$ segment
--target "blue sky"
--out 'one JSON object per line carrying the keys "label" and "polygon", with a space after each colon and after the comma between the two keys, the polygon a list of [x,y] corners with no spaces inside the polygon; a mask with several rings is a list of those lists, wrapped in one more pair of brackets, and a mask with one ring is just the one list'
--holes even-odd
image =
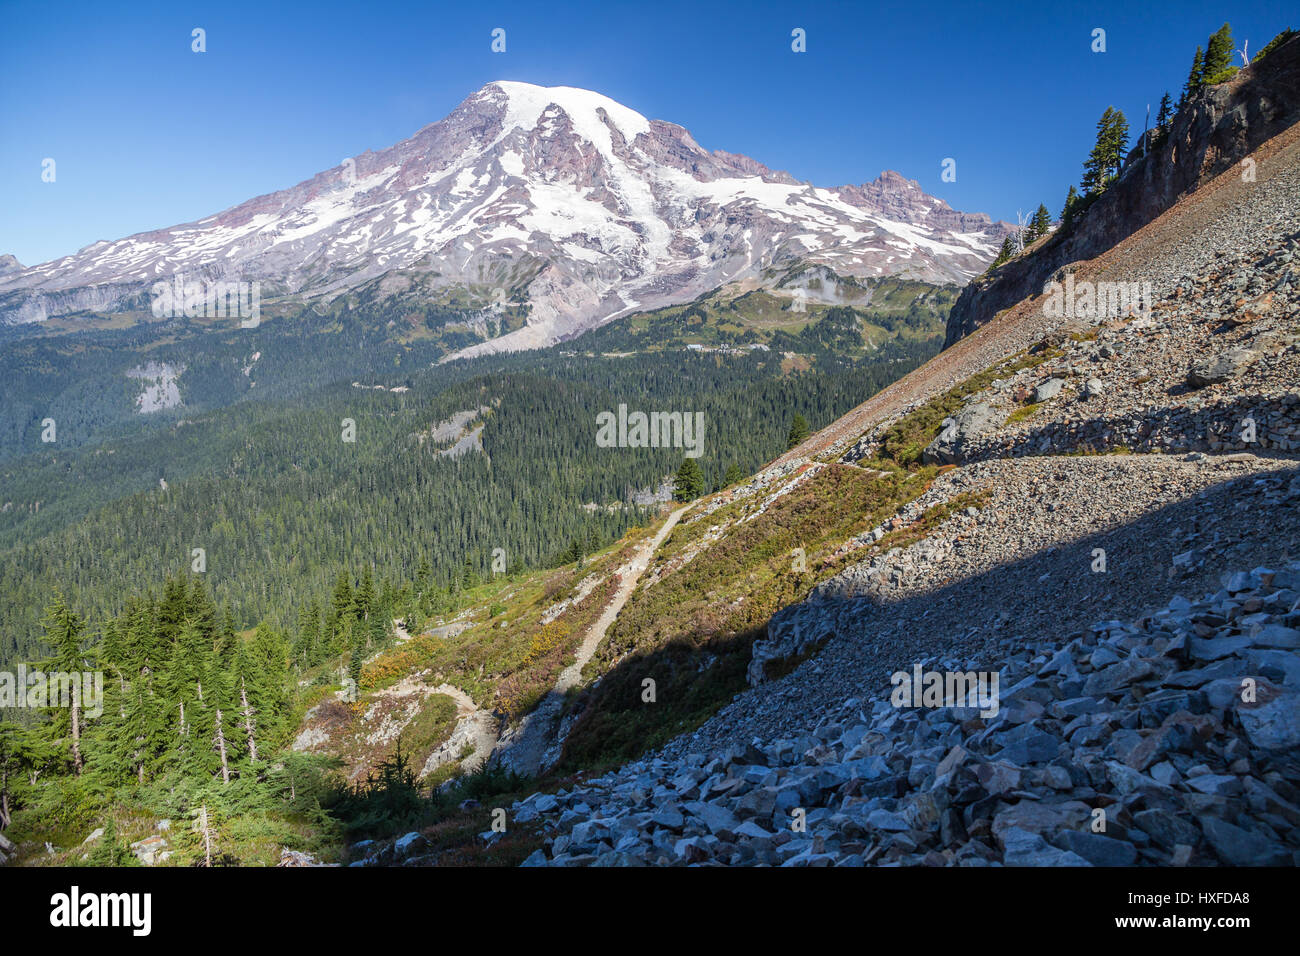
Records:
{"label": "blue sky", "polygon": [[[354,154],[388,146],[447,114],[470,93],[494,78],[583,87],[609,95],[647,116],[681,123],[707,148],[738,152],[823,186],[866,182],[894,168],[955,207],[1010,220],[1044,200],[1055,215],[1091,144],[1097,118],[1108,104],[1125,110],[1137,132],[1165,89],[1176,98],[1195,50],[1224,20],[1256,51],[1284,26],[1300,27],[1293,2],[1010,3],[782,3],[655,2],[651,3],[333,3],[61,3],[0,1],[0,249],[29,265],[67,254],[95,241],[198,219],[254,196],[292,185]],[[193,27],[207,30],[207,53],[190,52]],[[506,29],[506,53],[491,53],[491,30]],[[1107,52],[1091,53],[1091,31],[1106,29]],[[807,33],[807,53],[791,52],[791,29]],[[941,182],[941,162],[957,160],[957,182]],[[42,160],[56,160],[56,182],[41,182]]]}

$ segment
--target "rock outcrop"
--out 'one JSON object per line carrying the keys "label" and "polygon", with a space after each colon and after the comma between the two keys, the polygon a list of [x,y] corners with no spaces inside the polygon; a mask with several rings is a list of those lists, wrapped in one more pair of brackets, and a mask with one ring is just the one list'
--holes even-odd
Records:
{"label": "rock outcrop", "polygon": [[1173,120],[1167,137],[1141,155],[1141,143],[1132,151],[1118,180],[1070,227],[1057,231],[1026,254],[1003,265],[991,275],[974,280],[964,289],[949,316],[945,348],[993,319],[999,312],[1043,290],[1044,285],[1072,263],[1093,259],[1158,217],[1181,198],[1243,160],[1262,143],[1300,120],[1300,40],[1297,36],[1227,82],[1199,90]]}

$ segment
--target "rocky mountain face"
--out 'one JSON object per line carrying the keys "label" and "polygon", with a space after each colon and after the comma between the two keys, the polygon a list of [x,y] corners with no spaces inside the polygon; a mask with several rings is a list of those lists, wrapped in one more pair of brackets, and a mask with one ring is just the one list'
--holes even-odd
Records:
{"label": "rocky mountain face", "polygon": [[[945,348],[992,319],[1002,310],[1042,291],[1044,285],[1071,263],[1092,259],[1142,228],[1183,197],[1240,162],[1258,146],[1300,119],[1300,41],[1300,37],[1284,44],[1228,82],[1200,90],[1172,122],[1168,136],[1143,157],[1141,143],[1131,152],[1121,176],[1070,228],[1059,230],[1026,255],[1007,263],[990,276],[974,280],[963,291],[949,316]],[[1243,179],[1252,175],[1243,168]]]}
{"label": "rocky mountain face", "polygon": [[79,310],[147,309],[151,284],[181,274],[191,281],[261,281],[263,303],[281,297],[317,303],[356,293],[370,302],[439,302],[457,292],[483,304],[506,303],[527,307],[527,323],[504,338],[480,345],[470,352],[535,347],[563,339],[619,314],[684,301],[730,282],[762,279],[785,266],[823,264],[848,277],[898,275],[943,284],[963,284],[991,261],[1009,227],[980,215],[957,212],[892,171],[865,185],[820,189],[740,155],[702,149],[681,126],[647,118],[601,95],[583,90],[497,81],[477,91],[445,118],[390,148],[362,154],[289,189],[262,196],[203,220],[87,247],[70,256],[25,269],[0,271],[0,322],[28,322]]}

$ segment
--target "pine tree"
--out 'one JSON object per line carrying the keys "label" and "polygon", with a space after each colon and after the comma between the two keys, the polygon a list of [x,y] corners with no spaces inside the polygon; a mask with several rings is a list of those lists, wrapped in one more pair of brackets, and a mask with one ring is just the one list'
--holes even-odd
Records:
{"label": "pine tree", "polygon": [[298,635],[293,648],[293,656],[295,664],[300,670],[309,667],[318,662],[318,655],[320,640],[320,632],[319,609],[317,603],[313,598],[301,616]]}
{"label": "pine tree", "polygon": [[215,719],[214,723],[215,733],[212,741],[220,760],[220,768],[223,784],[229,784],[230,777],[227,746],[224,731],[224,724],[222,711],[218,706],[215,710]]}
{"label": "pine tree", "polygon": [[335,617],[339,620],[351,616],[355,613],[355,605],[350,581],[346,571],[340,571],[337,578],[332,600],[332,607]]}
{"label": "pine tree", "polygon": [[1125,115],[1122,111],[1116,110],[1113,115],[1111,125],[1107,133],[1106,140],[1108,155],[1111,165],[1111,179],[1116,178],[1121,171],[1128,151],[1128,144],[1130,128]]}
{"label": "pine tree", "polygon": [[362,675],[364,659],[364,654],[361,648],[358,644],[354,643],[350,651],[348,675],[353,684],[354,689],[359,689]]}
{"label": "pine tree", "polygon": [[1262,48],[1253,58],[1251,62],[1252,65],[1256,64],[1263,58],[1278,47],[1288,42],[1297,35],[1297,31],[1290,28],[1285,28]]}
{"label": "pine tree", "polygon": [[1016,254],[1016,243],[1013,235],[1008,234],[1005,238],[999,253],[990,266],[990,270],[999,266],[1013,258]]}
{"label": "pine tree", "polygon": [[676,475],[674,489],[674,498],[682,502],[693,501],[703,493],[704,487],[704,478],[699,465],[695,458],[685,457]]}
{"label": "pine tree", "polygon": [[248,699],[246,680],[240,678],[240,692],[241,714],[244,730],[247,736],[247,744],[250,762],[256,764],[258,760],[258,753],[255,734],[254,711]]}
{"label": "pine tree", "polygon": [[149,686],[149,678],[142,673],[131,682],[125,701],[125,711],[117,728],[113,728],[109,738],[115,745],[116,763],[124,777],[133,777],[137,783],[144,784],[147,776],[156,766],[157,758],[165,744],[166,727],[165,718]]}
{"label": "pine tree", "polygon": [[216,858],[218,839],[217,814],[205,804],[190,811],[194,817],[194,823],[190,830],[191,837],[178,832],[179,842],[184,844],[183,849],[194,853],[193,864],[197,866],[212,867]]}
{"label": "pine tree", "polygon": [[1178,106],[1180,112],[1190,100],[1193,94],[1203,86],[1204,51],[1199,45],[1196,50],[1190,71],[1181,94]]}
{"label": "pine tree", "polygon": [[19,801],[19,792],[30,769],[41,762],[38,755],[40,746],[31,731],[14,723],[0,722],[0,832],[9,827],[12,817],[12,813]]}
{"label": "pine tree", "polygon": [[721,485],[725,488],[736,484],[743,480],[743,474],[738,465],[732,463],[727,468]]}
{"label": "pine tree", "polygon": [[159,635],[164,644],[170,646],[175,639],[186,616],[189,595],[186,579],[179,575],[167,580],[164,584],[162,597],[159,603],[156,616]]}
{"label": "pine tree", "polygon": [[1172,118],[1172,103],[1169,92],[1165,92],[1162,97],[1159,104],[1156,122],[1157,127],[1163,127],[1167,126]]}
{"label": "pine tree", "polygon": [[88,854],[86,865],[94,867],[110,867],[137,866],[139,862],[130,849],[122,844],[117,835],[115,819],[109,816],[100,839]]}
{"label": "pine tree", "polygon": [[372,609],[370,619],[367,625],[367,646],[378,646],[383,644],[388,636],[389,623],[391,618],[387,605],[377,599]]}
{"label": "pine tree", "polygon": [[281,633],[266,623],[258,624],[249,647],[249,656],[257,673],[256,680],[246,673],[242,675],[252,705],[261,715],[265,735],[275,735],[288,713],[288,648]]}
{"label": "pine tree", "polygon": [[232,613],[228,608],[222,617],[222,622],[218,630],[216,658],[218,665],[228,671],[232,670],[238,647],[242,642],[242,638],[237,627]]}
{"label": "pine tree", "polygon": [[1049,212],[1045,205],[1040,203],[1026,231],[1025,241],[1026,245],[1039,239],[1049,234],[1051,230],[1052,220]]}
{"label": "pine tree", "polygon": [[1121,169],[1127,145],[1129,127],[1123,112],[1107,107],[1097,125],[1097,140],[1084,166],[1084,174],[1081,181],[1085,193],[1091,196],[1099,194],[1115,179]]}
{"label": "pine tree", "polygon": [[49,668],[75,678],[71,700],[67,701],[68,706],[56,708],[52,723],[59,737],[67,736],[70,740],[72,761],[74,773],[79,776],[84,768],[84,759],[81,751],[82,725],[82,703],[80,699],[81,675],[86,667],[81,641],[85,625],[83,620],[67,606],[60,593],[47,608],[42,624],[45,629],[45,640],[55,649],[55,657],[48,662]]}
{"label": "pine tree", "polygon": [[375,590],[370,565],[366,564],[363,568],[362,577],[354,596],[354,600],[359,620],[368,621],[372,613],[376,599]]}
{"label": "pine tree", "polygon": [[1067,195],[1060,218],[1062,225],[1070,223],[1075,216],[1080,198],[1075,186],[1071,185],[1068,190]]}
{"label": "pine tree", "polygon": [[793,449],[803,442],[809,435],[809,426],[806,420],[801,414],[795,413],[792,419],[787,438],[787,450]]}
{"label": "pine tree", "polygon": [[1227,78],[1226,74],[1230,68],[1233,50],[1233,40],[1229,24],[1225,24],[1209,38],[1205,53],[1201,76],[1203,85],[1215,84]]}
{"label": "pine tree", "polygon": [[214,640],[218,632],[217,619],[217,607],[207,593],[202,578],[194,576],[189,586],[185,608],[185,616],[194,622],[201,634],[210,641]]}

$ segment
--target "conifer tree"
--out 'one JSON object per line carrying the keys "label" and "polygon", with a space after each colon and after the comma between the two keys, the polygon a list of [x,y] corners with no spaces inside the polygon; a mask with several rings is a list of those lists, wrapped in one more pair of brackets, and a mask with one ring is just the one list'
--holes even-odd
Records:
{"label": "conifer tree", "polygon": [[340,571],[337,578],[331,605],[337,620],[353,615],[355,608],[351,585],[346,571]]}
{"label": "conifer tree", "polygon": [[388,609],[388,605],[378,599],[372,608],[367,628],[368,629],[367,640],[369,646],[378,646],[383,644],[388,636],[389,623],[391,616]]}
{"label": "conifer tree", "polygon": [[[48,607],[42,623],[46,631],[45,640],[55,649],[55,656],[49,661],[50,669],[75,676],[75,688],[68,707],[55,707],[52,723],[58,736],[69,738],[74,774],[80,775],[85,765],[81,749],[82,727],[81,675],[86,666],[81,644],[85,624],[83,620],[67,606],[60,593]],[[51,699],[51,706],[57,702]]]}
{"label": "conifer tree", "polygon": [[1028,227],[1025,241],[1027,245],[1050,233],[1052,222],[1050,213],[1044,204],[1040,203]]}
{"label": "conifer tree", "polygon": [[1085,164],[1081,184],[1088,195],[1100,194],[1116,178],[1121,168],[1127,145],[1129,127],[1123,112],[1108,106],[1098,122],[1096,142]]}
{"label": "conifer tree", "polygon": [[800,413],[795,413],[792,419],[789,431],[787,437],[787,450],[793,449],[803,442],[809,436],[809,426],[805,418]]}
{"label": "conifer tree", "polygon": [[19,799],[18,794],[31,767],[41,762],[38,756],[40,746],[31,731],[14,723],[0,721],[0,832],[9,827],[12,819],[12,813]]}
{"label": "conifer tree", "polygon": [[275,735],[288,711],[287,685],[288,681],[288,649],[281,634],[264,622],[256,628],[249,647],[249,654],[255,674],[242,674],[253,707],[261,714],[265,734]]}
{"label": "conifer tree", "polygon": [[317,654],[320,641],[320,632],[319,609],[317,603],[313,598],[301,616],[299,631],[293,649],[294,661],[299,670],[309,667],[318,662]]}
{"label": "conifer tree", "polygon": [[1227,77],[1221,76],[1230,68],[1233,49],[1233,40],[1229,24],[1225,24],[1209,38],[1205,53],[1201,76],[1202,85],[1218,83]]}
{"label": "conifer tree", "polygon": [[1068,190],[1067,195],[1060,218],[1063,225],[1067,224],[1073,220],[1080,198],[1075,186],[1071,185]]}
{"label": "conifer tree", "polygon": [[134,778],[137,783],[143,784],[149,771],[154,767],[157,757],[165,743],[166,726],[165,719],[149,686],[148,676],[140,675],[132,681],[125,696],[125,711],[116,727],[112,728],[109,738],[114,744],[114,762],[122,776]]}
{"label": "conifer tree", "polygon": [[359,621],[368,621],[374,608],[376,596],[370,564],[366,564],[363,568],[362,577],[355,594],[355,602]]}
{"label": "conifer tree", "polygon": [[117,835],[115,819],[110,815],[104,827],[104,831],[96,844],[87,856],[86,865],[96,867],[117,867],[138,865],[139,862],[131,851],[121,843]]}
{"label": "conifer tree", "polygon": [[693,501],[703,493],[704,487],[704,478],[699,465],[695,458],[685,457],[676,475],[673,494],[675,499],[682,502]]}
{"label": "conifer tree", "polygon": [[1012,259],[1016,254],[1016,245],[1014,237],[1009,234],[1005,238],[998,255],[990,265],[990,269],[995,268]]}
{"label": "conifer tree", "polygon": [[738,483],[743,480],[743,473],[737,464],[733,463],[727,467],[722,483],[724,488]]}
{"label": "conifer tree", "polygon": [[355,689],[359,690],[363,669],[364,655],[362,650],[358,645],[354,643],[350,652],[348,675],[353,683]]}
{"label": "conifer tree", "polygon": [[258,755],[254,717],[254,711],[249,701],[246,681],[241,677],[240,682],[240,692],[241,714],[244,730],[247,736],[247,744],[250,762],[257,763]]}
{"label": "conifer tree", "polygon": [[224,731],[224,723],[222,709],[214,708],[215,718],[214,722],[215,732],[213,739],[213,743],[220,760],[220,768],[223,784],[229,785],[230,776],[227,746]]}
{"label": "conifer tree", "polygon": [[1251,61],[1252,65],[1258,63],[1259,61],[1278,47],[1288,42],[1297,35],[1297,31],[1290,28],[1285,28],[1271,40],[1255,55]]}
{"label": "conifer tree", "polygon": [[1204,54],[1202,47],[1198,46],[1195,53],[1188,77],[1183,88],[1178,105],[1180,111],[1187,105],[1193,94],[1203,86]]}
{"label": "conifer tree", "polygon": [[1172,103],[1169,92],[1165,92],[1162,97],[1159,103],[1156,124],[1159,127],[1166,127],[1172,118]]}

